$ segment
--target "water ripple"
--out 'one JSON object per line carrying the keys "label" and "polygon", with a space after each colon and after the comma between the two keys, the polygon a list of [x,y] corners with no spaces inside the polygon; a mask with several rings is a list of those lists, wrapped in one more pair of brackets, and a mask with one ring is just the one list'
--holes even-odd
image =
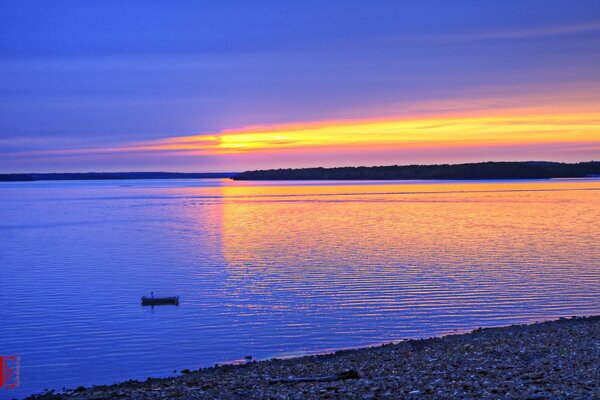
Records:
{"label": "water ripple", "polygon": [[[0,245],[0,353],[22,356],[21,386],[15,397],[43,389],[116,382],[125,379],[168,375],[174,370],[206,366],[251,354],[256,358],[302,354],[461,331],[475,328],[568,316],[600,313],[600,258],[596,249],[600,232],[600,180],[587,179],[515,182],[277,183],[192,182],[133,182],[125,187],[107,182],[23,184],[1,187],[0,229],[4,233]],[[150,292],[181,295],[180,307],[140,307],[140,295]]]}

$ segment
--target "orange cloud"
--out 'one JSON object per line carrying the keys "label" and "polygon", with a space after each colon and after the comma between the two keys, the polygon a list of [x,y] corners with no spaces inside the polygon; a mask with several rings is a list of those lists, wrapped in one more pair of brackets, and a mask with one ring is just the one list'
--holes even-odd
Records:
{"label": "orange cloud", "polygon": [[438,117],[351,121],[328,121],[304,124],[289,124],[265,127],[256,127],[235,131],[225,131],[213,136],[209,139],[205,136],[190,136],[166,139],[143,145],[130,147],[133,150],[190,151],[211,154],[225,154],[255,152],[265,152],[294,149],[303,150],[314,148],[365,147],[385,147],[414,148],[449,146],[510,145],[544,143],[600,142],[600,113],[579,113],[557,114],[528,114]]}
{"label": "orange cloud", "polygon": [[205,155],[266,154],[297,152],[328,153],[344,152],[369,153],[380,151],[390,152],[394,150],[426,152],[427,150],[517,147],[577,145],[591,149],[600,147],[600,112],[593,102],[583,107],[566,106],[561,108],[551,107],[544,109],[536,108],[490,109],[396,118],[322,121],[250,127],[237,130],[227,130],[212,134],[175,137],[151,141],[132,143],[114,147],[34,152],[39,156],[80,156],[98,154],[149,153],[163,153],[167,155]]}

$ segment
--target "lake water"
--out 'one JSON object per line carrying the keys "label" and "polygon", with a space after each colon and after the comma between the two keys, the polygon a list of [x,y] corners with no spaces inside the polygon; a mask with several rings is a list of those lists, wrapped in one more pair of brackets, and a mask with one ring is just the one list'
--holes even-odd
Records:
{"label": "lake water", "polygon": [[[0,398],[20,397],[45,388],[74,387],[173,374],[173,370],[190,369],[241,359],[248,354],[260,359],[318,352],[456,332],[484,326],[495,326],[575,315],[600,314],[600,179],[579,180],[442,182],[334,182],[258,183],[221,180],[103,181],[0,183],[0,354],[21,356],[21,388],[14,390],[0,389]],[[180,295],[181,306],[141,307],[140,297],[153,291],[157,295]]]}

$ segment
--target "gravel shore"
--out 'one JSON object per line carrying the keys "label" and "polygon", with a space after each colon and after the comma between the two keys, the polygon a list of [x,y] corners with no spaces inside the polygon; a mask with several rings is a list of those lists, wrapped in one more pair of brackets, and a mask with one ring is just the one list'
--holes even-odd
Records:
{"label": "gravel shore", "polygon": [[150,378],[145,381],[129,381],[113,385],[78,389],[61,393],[48,393],[32,396],[27,399],[318,399],[356,399],[523,398],[536,399],[555,398],[600,399],[600,316],[564,319],[528,325],[481,329],[465,334],[418,340],[413,340],[363,349],[339,351],[332,354],[248,363],[241,365],[225,365],[188,372],[176,377],[159,379]]}

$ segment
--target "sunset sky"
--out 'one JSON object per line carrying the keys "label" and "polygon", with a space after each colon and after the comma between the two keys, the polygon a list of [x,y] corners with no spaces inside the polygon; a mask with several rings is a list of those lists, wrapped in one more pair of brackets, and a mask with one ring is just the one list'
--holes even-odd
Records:
{"label": "sunset sky", "polygon": [[600,2],[596,0],[407,1],[58,1],[0,0],[0,172],[119,171],[187,171],[210,172],[287,167],[403,164],[507,160],[587,161],[600,159]]}

